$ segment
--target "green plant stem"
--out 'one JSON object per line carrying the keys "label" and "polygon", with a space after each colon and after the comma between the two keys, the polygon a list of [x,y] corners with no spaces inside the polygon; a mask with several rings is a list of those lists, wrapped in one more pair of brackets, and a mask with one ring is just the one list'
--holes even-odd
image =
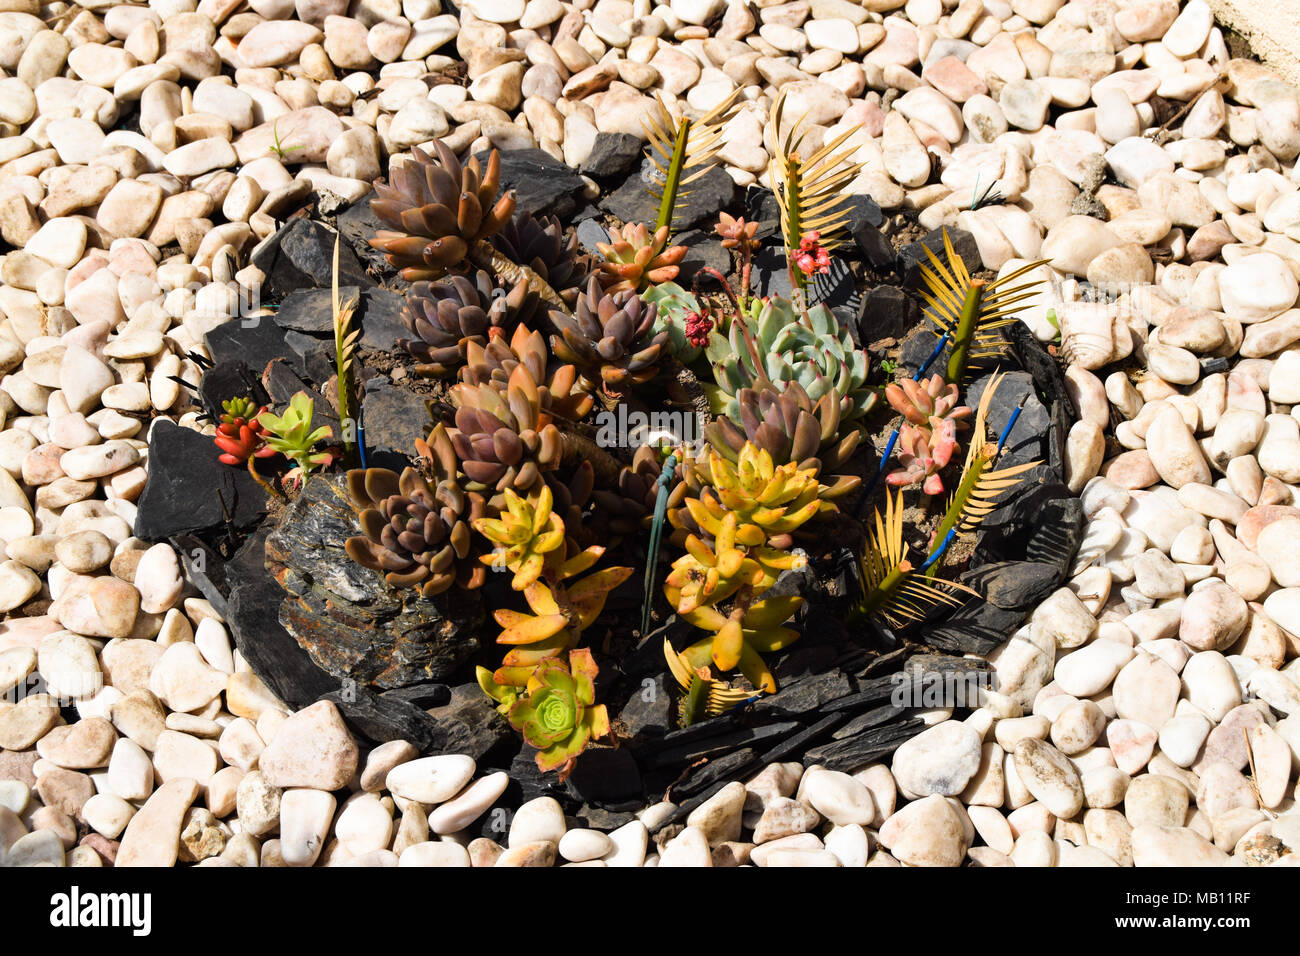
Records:
{"label": "green plant stem", "polygon": [[666,226],[671,229],[677,198],[681,184],[682,173],[685,165],[691,122],[684,118],[679,125],[674,145],[672,157],[668,167],[655,225],[656,231]]}
{"label": "green plant stem", "polygon": [[953,347],[946,368],[946,381],[960,386],[965,371],[971,344],[980,314],[986,283],[980,279],[971,279],[953,340]]}
{"label": "green plant stem", "polygon": [[262,478],[255,468],[255,458],[251,453],[247,459],[247,467],[250,475],[256,483],[264,489],[270,498],[279,498],[283,496],[270,484]]}

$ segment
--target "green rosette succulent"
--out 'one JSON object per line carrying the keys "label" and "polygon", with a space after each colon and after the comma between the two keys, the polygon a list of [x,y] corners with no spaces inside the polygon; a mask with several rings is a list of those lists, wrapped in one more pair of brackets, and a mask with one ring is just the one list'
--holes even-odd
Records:
{"label": "green rosette succulent", "polygon": [[590,740],[608,734],[609,723],[605,705],[596,705],[594,680],[598,670],[589,650],[580,648],[569,651],[567,664],[559,658],[548,658],[539,664],[529,682],[527,695],[518,698],[510,705],[507,718],[512,727],[521,732],[525,740],[539,751],[536,758],[537,767],[544,772],[566,767],[585,749]]}
{"label": "green rosette succulent", "polygon": [[841,435],[874,406],[877,398],[875,391],[867,386],[868,358],[865,350],[855,347],[847,327],[842,327],[829,309],[820,304],[799,315],[788,298],[773,297],[763,306],[756,319],[739,314],[731,321],[727,336],[713,335],[706,350],[718,386],[712,397],[715,410],[739,422],[741,411],[737,396],[742,388],[760,389],[767,383],[798,382],[814,404],[830,393],[839,404]]}

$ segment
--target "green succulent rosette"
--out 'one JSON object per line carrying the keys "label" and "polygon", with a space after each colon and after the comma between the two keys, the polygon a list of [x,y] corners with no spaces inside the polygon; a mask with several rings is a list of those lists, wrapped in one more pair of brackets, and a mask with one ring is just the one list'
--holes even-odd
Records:
{"label": "green succulent rosette", "polygon": [[605,705],[594,705],[597,667],[588,649],[570,650],[568,665],[558,658],[548,658],[538,665],[529,681],[529,692],[513,702],[507,716],[510,724],[537,750],[536,763],[543,772],[558,769],[573,761],[585,748],[591,739],[605,735],[610,731]]}

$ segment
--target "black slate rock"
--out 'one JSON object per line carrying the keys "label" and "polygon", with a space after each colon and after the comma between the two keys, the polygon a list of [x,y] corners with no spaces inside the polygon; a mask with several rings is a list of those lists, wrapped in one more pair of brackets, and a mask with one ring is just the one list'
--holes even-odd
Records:
{"label": "black slate rock", "polygon": [[430,708],[429,714],[439,729],[440,737],[436,748],[441,753],[464,753],[479,760],[501,742],[518,738],[507,722],[494,708],[493,703],[475,682],[452,686],[449,701],[441,706]]}
{"label": "black slate rock", "polygon": [[598,244],[610,242],[610,235],[604,226],[594,218],[584,218],[577,223],[576,234],[579,244],[585,252],[595,255],[599,255]]}
{"label": "black slate rock", "polygon": [[205,411],[213,421],[218,421],[223,411],[223,402],[237,397],[248,398],[257,406],[268,404],[270,399],[263,386],[259,376],[246,363],[238,359],[226,359],[219,362],[205,372],[199,382],[198,394]]}
{"label": "black slate rock", "polygon": [[[714,220],[719,211],[731,205],[735,194],[735,183],[723,169],[715,166],[688,186],[689,195],[679,200],[673,226],[674,231],[686,230],[701,223]],[[636,170],[630,174],[621,186],[600,200],[600,207],[623,222],[636,222],[653,223],[658,215],[658,200],[648,191],[653,176],[660,175],[647,160]]]}
{"label": "black slate rock", "polygon": [[[260,245],[252,261],[266,276],[262,288],[262,295],[271,301],[276,301],[293,291],[305,288],[330,288],[333,272],[333,255],[336,233],[322,223],[298,217],[285,224],[268,240]],[[374,284],[348,243],[339,243],[339,286],[369,287]]]}
{"label": "black slate rock", "polygon": [[[922,285],[922,266],[931,264],[925,248],[934,252],[942,262],[945,258],[944,229],[934,229],[918,241],[906,244],[898,250],[898,265],[905,287],[915,289]],[[973,235],[963,229],[947,228],[947,233],[956,254],[960,256],[968,271],[973,275],[982,270],[983,264]]]}
{"label": "black slate rock", "polygon": [[393,228],[381,221],[371,208],[370,202],[375,196],[372,190],[339,212],[335,218],[335,224],[340,234],[358,259],[368,270],[380,275],[387,275],[395,272],[382,253],[370,246],[368,240],[381,230]]}
{"label": "black slate rock", "polygon": [[1059,575],[1057,566],[1048,563],[1031,561],[1005,561],[984,564],[963,574],[960,580],[980,593],[988,603],[1002,609],[1029,611],[1056,589]]}
{"label": "black slate rock", "polygon": [[426,437],[431,427],[428,412],[422,397],[396,385],[385,376],[376,376],[366,381],[362,398],[362,417],[368,464],[374,467],[384,467],[401,473],[415,454],[415,441]]}
{"label": "black slate rock", "polygon": [[[859,338],[867,345],[885,338],[899,338],[904,336],[921,320],[921,307],[915,299],[898,286],[878,285],[868,290],[863,297],[857,321]],[[934,338],[930,337],[932,350]]]}
{"label": "black slate rock", "polygon": [[243,362],[259,377],[269,363],[277,358],[284,358],[299,364],[302,360],[301,355],[286,342],[286,332],[270,316],[252,316],[244,318],[236,318],[212,330],[205,335],[205,340],[214,363]]}
{"label": "black slate rock", "polygon": [[333,339],[291,330],[283,330],[283,339],[293,355],[288,360],[298,372],[312,381],[323,383],[335,374],[334,362],[335,354]]}
{"label": "black slate rock", "polygon": [[636,165],[642,156],[644,145],[640,137],[622,133],[609,133],[599,132],[595,138],[591,152],[579,167],[581,172],[589,176],[600,178],[624,175]]}
{"label": "black slate rock", "polygon": [[[566,220],[578,207],[585,184],[577,172],[540,149],[500,150],[501,178],[501,190],[515,189],[517,208],[537,216],[554,215]],[[485,151],[476,154],[481,166],[485,168],[489,154]]]}
{"label": "black slate rock", "polygon": [[[286,295],[274,314],[274,321],[282,328],[317,335],[333,336],[333,317],[332,288],[296,289]],[[339,289],[340,303],[358,299],[360,289],[356,286],[346,286]]]}
{"label": "black slate rock", "polygon": [[229,565],[228,575],[235,583],[228,600],[227,625],[238,649],[253,671],[284,703],[296,709],[304,708],[324,695],[341,689],[340,682],[318,667],[278,621],[278,610],[285,593],[267,570],[265,564],[265,541],[272,528],[264,525],[245,544]]}
{"label": "black slate rock", "polygon": [[[673,237],[673,243],[686,246],[688,251],[680,266],[680,274],[675,281],[684,288],[690,289],[692,279],[697,272],[706,267],[711,268],[726,276],[732,266],[732,257],[729,251],[721,246],[721,241],[714,233],[693,229]],[[716,278],[711,285],[707,284],[702,287],[709,290],[717,287]]]}
{"label": "black slate rock", "polygon": [[405,296],[387,289],[372,288],[365,290],[360,301],[358,317],[362,331],[360,342],[361,347],[382,351],[396,350],[398,340],[413,335],[400,318],[405,301]]}
{"label": "black slate rock", "polygon": [[357,734],[376,744],[396,740],[406,740],[416,747],[423,755],[438,749],[443,739],[442,729],[426,711],[412,702],[374,692],[361,686],[351,685],[322,696],[321,700],[329,700],[337,706],[349,727]]}
{"label": "black slate rock", "polygon": [[146,541],[162,541],[173,535],[219,529],[228,525],[234,529],[247,529],[257,524],[266,513],[267,495],[242,466],[227,466],[217,461],[219,453],[211,437],[168,422],[158,422],[150,432],[148,481],[138,500],[134,535]]}
{"label": "black slate rock", "polygon": [[896,261],[896,255],[892,243],[877,226],[864,219],[855,224],[852,234],[864,262],[878,272],[892,271]]}
{"label": "black slate rock", "polygon": [[639,688],[635,689],[617,718],[627,736],[634,741],[663,736],[671,730],[676,709],[673,691],[669,688],[668,679],[663,673],[643,679]]}

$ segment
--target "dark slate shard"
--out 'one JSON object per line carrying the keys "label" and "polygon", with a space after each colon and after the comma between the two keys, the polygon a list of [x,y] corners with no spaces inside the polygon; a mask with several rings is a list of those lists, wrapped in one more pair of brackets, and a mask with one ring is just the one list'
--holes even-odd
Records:
{"label": "dark slate shard", "polygon": [[947,343],[936,356],[935,349],[940,343],[940,337],[928,321],[916,326],[903,340],[898,359],[899,371],[908,374],[913,374],[929,362],[925,377],[937,373],[942,373],[946,366],[947,359],[951,352],[951,343]]}
{"label": "dark slate shard", "polygon": [[887,236],[875,225],[864,219],[855,224],[852,234],[863,261],[874,270],[878,272],[892,271],[896,261],[896,255],[892,244]]}
{"label": "dark slate shard", "polygon": [[[773,673],[782,689],[781,693],[794,683],[818,676],[829,671],[839,655],[835,647],[824,643],[812,644],[806,643],[810,639],[815,639],[816,635],[809,633],[808,627],[800,627],[807,637],[795,645],[794,649],[782,655],[773,668]],[[771,699],[766,697],[759,702]]]}
{"label": "dark slate shard", "polygon": [[830,702],[821,708],[822,713],[843,712],[856,712],[868,707],[888,701],[897,693],[905,693],[915,678],[895,671],[894,673],[859,681],[859,687],[857,692]]}
{"label": "dark slate shard", "polygon": [[448,685],[440,683],[428,683],[411,685],[382,692],[381,696],[387,699],[401,700],[418,706],[425,709],[443,706],[451,701],[451,690]]}
{"label": "dark slate shard", "polygon": [[321,699],[332,701],[339,709],[345,721],[354,732],[376,744],[396,740],[407,740],[423,754],[437,749],[444,739],[441,727],[425,710],[413,703],[383,694],[377,694],[367,688],[351,685],[324,695]]}
{"label": "dark slate shard", "polygon": [[[718,212],[732,204],[735,192],[735,183],[721,167],[716,166],[686,187],[687,195],[678,201],[673,227],[675,231],[686,230],[701,223],[715,219]],[[654,223],[658,217],[659,200],[649,191],[653,176],[660,175],[647,160],[627,177],[621,186],[600,200],[600,207],[623,222],[635,222]]]}
{"label": "dark slate shard", "polygon": [[242,466],[227,466],[217,461],[219,453],[210,436],[166,422],[158,422],[150,432],[148,481],[138,500],[134,534],[143,540],[160,541],[174,535],[229,527],[238,530],[253,527],[266,513],[267,495]]}
{"label": "dark slate shard", "polygon": [[[1034,379],[1029,373],[1021,371],[1004,372],[989,405],[988,422],[991,435],[1000,437],[1018,406],[1021,410],[1014,427],[1007,437],[1002,454],[997,463],[998,468],[1011,467],[1033,461],[1046,462],[1049,457],[1049,441],[1051,433],[1051,414],[1039,399]],[[973,408],[978,407],[993,376],[990,372],[971,383],[964,402]],[[1007,496],[1015,494],[1012,490]]]}
{"label": "dark slate shard", "polygon": [[774,194],[768,189],[755,185],[746,188],[744,219],[757,224],[756,238],[763,240],[773,236],[780,243],[780,209]]}
{"label": "dark slate shard", "polygon": [[284,703],[296,709],[305,707],[324,695],[340,689],[339,681],[320,669],[278,621],[278,608],[284,596],[283,590],[267,571],[265,565],[265,541],[272,528],[264,525],[245,545],[230,563],[229,576],[235,583],[228,601],[227,625],[238,649],[253,671]]}
{"label": "dark slate shard", "polygon": [[507,795],[517,787],[519,804],[545,796],[550,796],[558,801],[567,809],[574,806],[567,786],[558,779],[558,775],[555,771],[544,772],[537,767],[536,756],[539,751],[528,744],[524,742],[508,768],[511,782]]}
{"label": "dark slate shard", "polygon": [[411,337],[411,333],[400,318],[405,301],[402,295],[387,289],[372,288],[365,290],[361,298],[358,315],[362,332],[359,342],[361,347],[382,351],[395,351],[399,339]]}
{"label": "dark slate shard", "polygon": [[745,748],[707,762],[692,770],[686,778],[674,788],[674,795],[678,797],[697,795],[701,790],[719,782],[727,782],[747,776],[759,768],[760,761],[753,749]]}
{"label": "dark slate shard", "polygon": [[675,767],[689,765],[701,759],[732,751],[740,747],[752,745],[770,745],[798,730],[800,725],[796,720],[753,727],[744,727],[729,733],[710,737],[661,750],[642,759],[646,767]]}
{"label": "dark slate shard", "polygon": [[625,676],[637,678],[663,673],[664,668],[663,641],[668,638],[678,650],[686,647],[694,638],[690,637],[696,633],[695,629],[674,614],[670,614],[665,623],[651,631],[649,635],[641,639],[635,648],[618,662],[617,667]]}
{"label": "dark slate shard", "polygon": [[345,539],[359,533],[356,515],[341,475],[313,477],[286,510],[278,528],[267,537],[267,567],[286,592],[277,612],[281,622],[320,667],[338,679],[385,689],[442,680],[454,674],[480,647],[479,629],[483,621],[482,601],[477,593],[454,588],[433,599],[422,597],[417,588],[388,586],[381,574],[354,563],[344,552]]}
{"label": "dark slate shard", "polygon": [[379,231],[392,228],[380,220],[371,208],[370,202],[374,197],[373,190],[354,202],[336,215],[335,222],[340,234],[361,263],[376,275],[387,275],[395,272],[382,253],[370,246],[368,241]]}
{"label": "dark slate shard", "polygon": [[[730,252],[721,246],[721,240],[709,231],[697,230],[693,229],[673,237],[673,242],[687,247],[688,252],[681,264],[677,283],[687,289],[691,289],[691,281],[695,274],[704,268],[711,268],[726,276],[732,267],[732,257]],[[708,289],[716,288],[717,283],[715,278],[711,285],[707,284],[702,287]]]}
{"label": "dark slate shard", "polygon": [[756,716],[783,716],[803,714],[817,710],[827,703],[850,694],[853,688],[848,676],[838,669],[832,669],[822,674],[809,677],[781,688],[777,693],[762,698],[751,707]]}
{"label": "dark slate shard", "polygon": [[641,773],[633,754],[627,747],[610,748],[590,746],[578,757],[567,783],[570,794],[582,803],[610,806],[620,809],[638,809],[644,805]]}
{"label": "dark slate shard", "polygon": [[633,742],[662,736],[672,729],[677,708],[674,698],[674,693],[669,687],[668,680],[663,673],[643,679],[639,687],[633,691],[628,701],[618,715],[617,719],[623,726],[623,731]]}
{"label": "dark slate shard", "polygon": [[846,716],[841,713],[831,713],[780,743],[761,755],[760,762],[764,765],[789,759],[804,752],[810,744],[827,735],[846,720]]}
{"label": "dark slate shard", "polygon": [[[252,261],[266,276],[262,286],[262,296],[271,301],[276,301],[293,291],[308,288],[330,288],[333,275],[333,255],[336,233],[322,223],[299,217],[285,224],[269,239],[258,247]],[[339,243],[339,286],[369,287],[374,284],[348,243]]]}
{"label": "dark slate shard", "polygon": [[842,213],[837,218],[846,218],[850,231],[856,230],[860,224],[866,224],[878,228],[884,224],[884,213],[873,198],[865,194],[850,194],[844,197],[845,201],[841,207]]}
{"label": "dark slate shard", "polygon": [[[858,319],[858,334],[861,341],[867,345],[885,338],[902,338],[921,321],[921,310],[918,302],[898,286],[880,285],[869,289],[863,297]],[[935,337],[930,336],[932,344]]]}
{"label": "dark slate shard", "polygon": [[[915,289],[921,286],[922,266],[931,263],[925,251],[928,247],[942,261],[946,258],[943,237],[944,229],[934,229],[916,242],[906,244],[898,250],[898,267],[905,287]],[[962,260],[969,273],[973,275],[983,269],[983,264],[973,235],[963,229],[947,228],[946,230],[955,252]]]}
{"label": "dark slate shard", "polygon": [[311,427],[312,432],[321,427],[329,427],[336,439],[341,435],[340,422],[332,407],[322,394],[299,376],[285,360],[276,360],[268,364],[264,379],[275,409],[281,409],[289,404],[293,397],[300,392],[306,393],[313,401]]}
{"label": "dark slate shard", "polygon": [[1199,360],[1202,378],[1211,374],[1222,373],[1229,371],[1230,365],[1228,359],[1221,357],[1206,357]]}
{"label": "dark slate shard", "polygon": [[919,641],[940,650],[955,653],[985,655],[1008,639],[1024,620],[1025,611],[999,608],[982,600],[972,599],[951,614],[938,626],[922,626],[916,629],[915,637]]}
{"label": "dark slate shard", "polygon": [[997,607],[1010,610],[1030,610],[1057,588],[1058,569],[1055,565],[1031,561],[1004,561],[984,564],[961,575],[961,582],[974,588],[989,603]]}
{"label": "dark slate shard", "polygon": [[297,352],[286,343],[284,331],[268,316],[252,316],[244,318],[237,318],[217,327],[205,335],[205,340],[214,363],[243,362],[256,374],[260,376],[268,363],[277,358],[282,358],[297,362],[300,358]]}
{"label": "dark slate shard", "polygon": [[[274,313],[274,320],[279,327],[316,335],[333,336],[333,311],[332,288],[296,289],[286,295]],[[341,303],[357,299],[361,291],[355,285],[339,289]]]}
{"label": "dark slate shard", "polygon": [[335,355],[333,339],[312,335],[287,329],[283,334],[285,343],[293,353],[293,358],[288,360],[298,372],[314,382],[327,382],[335,373],[334,365]]}
{"label": "dark slate shard", "polygon": [[801,760],[805,767],[818,764],[828,769],[849,772],[856,771],[893,753],[902,743],[926,728],[922,718],[912,718],[899,722],[893,722],[868,729],[852,737],[837,740],[812,748],[802,755]]}
{"label": "dark slate shard", "polygon": [[375,376],[365,382],[362,398],[362,421],[367,452],[367,463],[373,467],[384,467],[401,473],[416,453],[415,441],[426,437],[432,426],[424,399],[415,393],[397,386],[384,376]]}
{"label": "dark slate shard", "polygon": [[193,583],[222,617],[227,617],[227,601],[232,583],[226,575],[226,559],[206,542],[192,534],[171,535],[168,541],[181,557],[187,580]]}
{"label": "dark slate shard", "polygon": [[752,277],[756,293],[761,296],[780,296],[786,298],[790,297],[792,289],[787,261],[782,246],[763,246],[754,257]]}
{"label": "dark slate shard", "polygon": [[208,415],[216,422],[221,418],[224,402],[237,397],[250,399],[258,406],[268,404],[270,400],[257,374],[244,362],[237,359],[222,361],[205,371],[199,383],[199,399]]}
{"label": "dark slate shard", "polygon": [[577,240],[584,251],[593,255],[599,255],[598,244],[608,244],[610,240],[609,232],[601,223],[594,218],[586,218],[578,222],[576,229]]}
{"label": "dark slate shard", "polygon": [[587,804],[577,810],[574,815],[583,826],[600,830],[604,832],[610,832],[636,819],[635,813],[627,811],[613,811],[597,805]]}
{"label": "dark slate shard", "polygon": [[607,133],[601,132],[596,135],[590,154],[580,165],[580,171],[589,176],[601,178],[625,175],[636,165],[642,156],[644,145],[640,137],[622,133]]}
{"label": "dark slate shard", "polygon": [[1044,503],[1039,512],[1040,520],[1035,526],[1025,549],[1026,557],[1031,560],[1052,563],[1057,569],[1062,579],[1066,576],[1074,560],[1084,529],[1082,502],[1074,497],[1060,497]]}
{"label": "dark slate shard", "polygon": [[506,719],[495,710],[492,702],[477,684],[472,682],[451,687],[450,701],[442,706],[430,708],[428,712],[438,728],[440,736],[436,749],[438,753],[460,753],[469,755],[479,760],[500,743],[516,738]]}
{"label": "dark slate shard", "polygon": [[[578,207],[585,184],[577,172],[539,148],[500,150],[501,190],[512,189],[516,191],[517,208],[537,216],[552,215],[567,219]],[[481,166],[485,168],[490,154],[486,151],[476,154]]]}
{"label": "dark slate shard", "polygon": [[858,715],[831,734],[832,740],[838,740],[853,737],[866,730],[896,721],[900,717],[905,714],[906,708],[895,704],[889,703]]}
{"label": "dark slate shard", "polygon": [[800,568],[783,570],[773,585],[764,595],[765,598],[798,596],[808,599],[821,594],[821,586],[817,573],[810,564]]}

